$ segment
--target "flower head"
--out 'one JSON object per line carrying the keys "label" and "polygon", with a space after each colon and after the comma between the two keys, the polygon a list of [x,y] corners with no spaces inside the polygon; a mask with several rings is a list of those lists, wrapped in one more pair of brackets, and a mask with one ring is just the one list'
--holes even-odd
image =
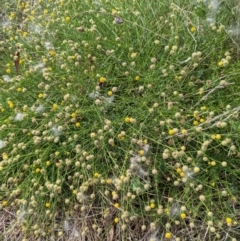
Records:
{"label": "flower head", "polygon": [[165,237],[167,239],[171,239],[172,235],[170,232],[166,232]]}
{"label": "flower head", "polygon": [[50,208],[50,203],[46,203],[45,206],[46,208]]}
{"label": "flower head", "polygon": [[227,217],[226,220],[227,225],[231,225],[232,223],[232,219],[229,217]]}
{"label": "flower head", "polygon": [[131,58],[135,58],[137,55],[137,53],[133,53],[135,52],[131,53]]}
{"label": "flower head", "polygon": [[69,22],[71,18],[68,16],[65,18],[66,23],[67,22]]}
{"label": "flower head", "polygon": [[191,32],[195,32],[196,31],[196,27],[192,26],[190,29]]}
{"label": "flower head", "polygon": [[99,82],[101,83],[105,83],[106,82],[106,78],[102,77],[100,77]]}

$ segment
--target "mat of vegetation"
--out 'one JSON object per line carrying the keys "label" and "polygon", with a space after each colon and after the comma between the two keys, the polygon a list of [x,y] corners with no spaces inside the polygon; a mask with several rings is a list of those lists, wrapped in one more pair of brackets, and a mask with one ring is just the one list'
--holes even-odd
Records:
{"label": "mat of vegetation", "polygon": [[240,240],[240,143],[240,63],[239,59],[240,33],[240,5],[238,0],[165,0],[159,1],[131,0],[2,0],[0,15],[0,165],[0,240],[108,240],[142,240],[153,241],[162,240],[189,241]]}

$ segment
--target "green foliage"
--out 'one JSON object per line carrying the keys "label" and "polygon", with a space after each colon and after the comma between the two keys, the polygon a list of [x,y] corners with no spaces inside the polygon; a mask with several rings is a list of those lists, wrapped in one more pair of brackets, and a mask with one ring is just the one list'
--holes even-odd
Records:
{"label": "green foliage", "polygon": [[[213,240],[222,239],[236,240],[240,235],[238,228],[239,208],[236,204],[239,196],[239,157],[240,153],[239,138],[239,35],[237,25],[239,4],[232,1],[119,1],[74,1],[37,1],[4,2],[2,18],[3,33],[0,37],[1,66],[0,71],[0,152],[0,209],[12,209],[16,214],[23,239],[63,236],[69,235],[69,228],[73,237],[93,235],[94,239],[106,240],[115,226],[115,236],[136,240],[160,238],[179,240]],[[79,218],[85,220],[81,228],[75,229]],[[73,224],[69,219],[75,220]]]}

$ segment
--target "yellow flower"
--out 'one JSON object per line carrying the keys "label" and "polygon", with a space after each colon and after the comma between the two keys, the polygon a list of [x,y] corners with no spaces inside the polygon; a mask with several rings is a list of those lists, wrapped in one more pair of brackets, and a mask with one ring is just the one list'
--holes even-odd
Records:
{"label": "yellow flower", "polygon": [[70,21],[70,17],[68,16],[65,18],[66,22],[69,22]]}
{"label": "yellow flower", "polygon": [[49,166],[50,166],[51,162],[50,161],[46,161],[46,165]]}
{"label": "yellow flower", "polygon": [[155,208],[155,204],[153,203],[151,203],[150,206],[151,209],[154,209]]}
{"label": "yellow flower", "polygon": [[191,32],[195,32],[196,31],[196,27],[192,26],[190,29]]}
{"label": "yellow flower", "polygon": [[218,134],[214,137],[218,140],[222,139],[221,138],[221,135],[219,134]]}
{"label": "yellow flower", "polygon": [[99,82],[102,83],[106,82],[106,78],[102,77],[100,77]]}
{"label": "yellow flower", "polygon": [[11,69],[9,68],[7,68],[6,71],[6,73],[9,73],[7,74],[11,73]]}
{"label": "yellow flower", "polygon": [[194,171],[195,173],[199,173],[200,169],[200,168],[196,166],[195,168],[194,166]]}
{"label": "yellow flower", "polygon": [[42,170],[40,168],[36,168],[35,172],[38,173]]}
{"label": "yellow flower", "polygon": [[54,56],[55,55],[55,51],[54,50],[50,50],[49,52],[50,56]]}
{"label": "yellow flower", "polygon": [[184,177],[185,175],[184,171],[183,173],[182,171],[180,174],[181,177]]}
{"label": "yellow flower", "polygon": [[130,122],[130,118],[128,117],[126,117],[125,120],[126,123],[129,123]]}
{"label": "yellow flower", "polygon": [[222,67],[223,66],[223,62],[221,61],[219,61],[218,64],[219,67]]}
{"label": "yellow flower", "polygon": [[195,120],[193,123],[194,126],[196,126],[200,123],[199,122]]}
{"label": "yellow flower", "polygon": [[131,53],[131,58],[135,58],[137,55],[137,53]]}
{"label": "yellow flower", "polygon": [[72,55],[67,58],[70,60],[74,60],[76,58],[74,57],[76,56]]}
{"label": "yellow flower", "polygon": [[116,223],[120,222],[119,221],[119,218],[115,218],[114,221]]}
{"label": "yellow flower", "polygon": [[200,88],[198,93],[200,94],[198,95],[202,95],[204,93],[204,89],[202,88]]}
{"label": "yellow flower", "polygon": [[73,195],[76,195],[78,193],[76,192],[78,191],[74,190],[72,191]]}
{"label": "yellow flower", "polygon": [[35,19],[34,16],[29,16],[29,19],[33,21]]}
{"label": "yellow flower", "polygon": [[108,178],[106,181],[107,184],[111,184],[112,180],[111,182],[111,179]]}
{"label": "yellow flower", "polygon": [[164,210],[167,215],[170,215],[170,212],[168,208],[167,208]]}
{"label": "yellow flower", "polygon": [[27,105],[23,106],[23,108],[22,108],[25,113],[27,110],[27,106],[25,106]]}
{"label": "yellow flower", "polygon": [[94,177],[97,178],[99,177],[99,173],[95,172],[97,173],[94,173]]}
{"label": "yellow flower", "polygon": [[76,116],[76,112],[73,112],[71,115],[72,118],[75,118]]}
{"label": "yellow flower", "polygon": [[181,168],[177,168],[176,170],[178,174],[179,172],[179,175],[182,171]]}
{"label": "yellow flower", "polygon": [[108,96],[112,96],[113,92],[112,91],[108,91],[107,95],[108,93]]}
{"label": "yellow flower", "polygon": [[8,159],[8,155],[5,153],[3,153],[2,156],[3,160],[7,160]]}
{"label": "yellow flower", "polygon": [[53,104],[53,110],[55,110],[59,107],[58,106],[57,104]]}
{"label": "yellow flower", "polygon": [[115,203],[114,206],[115,208],[119,208],[120,204],[119,206],[119,203]]}
{"label": "yellow flower", "polygon": [[12,11],[9,16],[10,19],[13,19],[15,15],[14,11],[13,13]]}
{"label": "yellow flower", "polygon": [[184,135],[188,134],[187,133],[187,130],[186,129],[182,129],[181,133]]}
{"label": "yellow flower", "polygon": [[9,108],[11,108],[11,110],[14,106],[13,102],[9,100],[10,101],[7,101]]}
{"label": "yellow flower", "polygon": [[81,126],[80,122],[78,122],[74,125],[77,127],[80,127]]}
{"label": "yellow flower", "polygon": [[138,81],[140,78],[141,77],[137,76],[135,77],[135,81]]}
{"label": "yellow flower", "polygon": [[185,213],[181,213],[181,215],[180,215],[182,219],[185,219],[186,218],[186,214]]}
{"label": "yellow flower", "polygon": [[144,150],[139,150],[138,154],[139,152],[139,155],[143,156],[145,154]]}
{"label": "yellow flower", "polygon": [[228,217],[226,219],[226,223],[229,225],[233,224],[232,223],[232,219]]}
{"label": "yellow flower", "polygon": [[165,237],[167,239],[171,239],[172,235],[170,232],[166,232]]}
{"label": "yellow flower", "polygon": [[45,206],[46,208],[50,208],[50,203],[46,203]]}
{"label": "yellow flower", "polygon": [[27,38],[28,33],[27,32],[23,32],[22,36],[25,38],[26,36]]}
{"label": "yellow flower", "polygon": [[38,98],[43,98],[43,94],[41,93],[39,93]]}
{"label": "yellow flower", "polygon": [[172,129],[170,130],[169,131],[169,135],[174,135],[175,133],[176,132]]}
{"label": "yellow flower", "polygon": [[3,207],[7,206],[8,202],[7,201],[3,201],[2,204]]}
{"label": "yellow flower", "polygon": [[214,161],[210,162],[211,167],[212,166],[215,166],[216,165],[216,161],[212,160]]}
{"label": "yellow flower", "polygon": [[124,140],[126,138],[121,134],[122,133],[118,134],[118,138],[121,140]]}

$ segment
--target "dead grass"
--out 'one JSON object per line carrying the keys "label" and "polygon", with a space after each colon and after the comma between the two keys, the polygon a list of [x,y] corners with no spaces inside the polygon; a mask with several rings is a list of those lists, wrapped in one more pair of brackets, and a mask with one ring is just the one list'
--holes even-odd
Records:
{"label": "dead grass", "polygon": [[[143,217],[137,217],[127,223],[127,229],[123,232],[120,224],[114,224],[113,221],[115,214],[111,209],[109,215],[104,219],[101,214],[102,213],[101,209],[97,209],[95,214],[86,210],[83,212],[78,211],[72,212],[68,218],[63,217],[61,213],[56,217],[54,219],[55,229],[50,232],[46,238],[42,237],[37,238],[27,233],[23,233],[21,225],[14,210],[4,209],[0,211],[0,241],[24,241],[22,240],[30,241],[151,241],[164,241],[166,231],[163,225],[157,223],[154,229],[151,229],[150,224],[145,222]],[[195,221],[196,226],[192,228],[189,227],[189,220],[186,220],[185,225],[175,225],[171,227],[172,232],[178,237],[181,237],[181,241],[230,241],[234,236],[238,241],[240,237],[239,230],[240,227],[236,227],[222,230],[220,238],[216,238],[215,234],[209,231],[209,227],[205,225],[200,221]],[[42,222],[42,230],[46,230],[46,224]],[[147,228],[144,232],[141,228],[143,224],[147,226]],[[58,236],[59,232],[62,232],[62,236]],[[33,220],[36,218],[36,214],[32,219]],[[172,241],[176,239],[173,237]]]}
{"label": "dead grass", "polygon": [[[23,239],[23,235],[20,227],[17,221],[16,215],[10,210],[4,209],[0,211],[0,241],[19,241]],[[30,241],[30,239],[28,240]]]}

